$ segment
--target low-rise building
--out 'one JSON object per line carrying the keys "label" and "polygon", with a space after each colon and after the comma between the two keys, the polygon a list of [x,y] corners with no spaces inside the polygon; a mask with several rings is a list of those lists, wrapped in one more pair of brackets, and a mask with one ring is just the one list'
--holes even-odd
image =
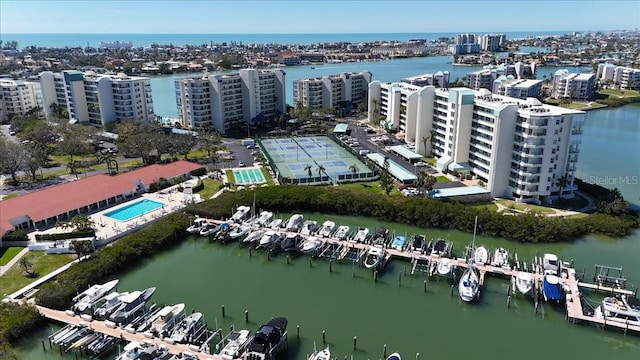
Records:
{"label": "low-rise building", "polygon": [[449,88],[450,74],[448,71],[439,71],[433,74],[424,74],[405,78],[401,79],[401,82],[409,83],[410,84],[420,86],[425,86],[432,85],[436,87],[445,88]]}
{"label": "low-rise building", "polygon": [[601,84],[607,87],[624,90],[640,90],[640,69],[638,69],[627,67],[619,66],[609,63],[602,64],[599,64],[596,74],[596,78],[600,81]]}
{"label": "low-rise building", "polygon": [[551,97],[558,99],[559,98],[567,98],[584,100],[588,100],[593,96],[595,81],[595,73],[570,73],[567,69],[562,69],[555,72],[553,78]]}
{"label": "low-rise building", "polygon": [[492,91],[494,94],[521,99],[525,99],[529,97],[538,98],[541,96],[542,88],[542,80],[515,79],[511,76],[501,76],[494,81]]}

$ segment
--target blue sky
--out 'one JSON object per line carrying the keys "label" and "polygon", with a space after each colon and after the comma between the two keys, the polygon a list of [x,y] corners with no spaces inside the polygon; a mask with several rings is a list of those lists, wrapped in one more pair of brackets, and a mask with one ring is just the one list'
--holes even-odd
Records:
{"label": "blue sky", "polygon": [[301,0],[277,1],[210,1],[206,0],[160,1],[147,0],[139,1],[114,0],[106,1],[76,0],[64,1],[50,0],[46,1],[0,0],[0,33],[259,33],[369,33],[424,32],[511,31],[597,30],[631,29],[640,27],[640,0],[605,0],[559,1],[549,0],[527,1],[522,0],[482,1],[450,0],[446,1],[358,0],[331,0],[327,1]]}

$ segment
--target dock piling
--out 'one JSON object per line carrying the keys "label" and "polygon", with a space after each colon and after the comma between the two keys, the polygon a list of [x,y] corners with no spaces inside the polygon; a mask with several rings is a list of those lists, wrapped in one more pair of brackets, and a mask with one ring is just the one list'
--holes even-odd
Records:
{"label": "dock piling", "polygon": [[43,339],[42,341],[42,345],[43,351],[45,351],[46,353],[46,349],[45,344]]}
{"label": "dock piling", "polygon": [[374,282],[377,282],[377,274],[378,274],[377,270],[378,269],[374,270],[373,276]]}
{"label": "dock piling", "polygon": [[387,346],[388,345],[384,344],[383,349],[383,358],[386,358],[387,356]]}
{"label": "dock piling", "polygon": [[398,286],[401,287],[402,275],[402,273],[399,273]]}
{"label": "dock piling", "polygon": [[510,306],[511,299],[511,295],[508,295],[507,298],[507,308],[511,307]]}
{"label": "dock piling", "polygon": [[249,247],[249,256],[251,259],[252,255],[252,249],[253,248]]}
{"label": "dock piling", "polygon": [[245,323],[248,323],[249,321],[249,311],[247,310],[245,310]]}
{"label": "dock piling", "polygon": [[311,269],[312,265],[312,257],[309,257],[309,266]]}
{"label": "dock piling", "polygon": [[450,296],[453,296],[454,289],[454,285],[452,284],[450,288]]}
{"label": "dock piling", "polygon": [[424,285],[423,288],[423,292],[426,293],[427,289],[427,280],[424,280],[423,285]]}
{"label": "dock piling", "polygon": [[331,274],[332,270],[332,262],[330,259],[329,264],[329,271]]}
{"label": "dock piling", "polygon": [[326,334],[325,330],[322,330],[322,338],[323,344],[326,344]]}
{"label": "dock piling", "polygon": [[300,326],[298,325],[296,325],[296,335],[298,339],[300,336]]}
{"label": "dock piling", "polygon": [[290,263],[290,255],[287,255],[286,258],[286,262],[288,266]]}
{"label": "dock piling", "polygon": [[222,317],[225,318],[226,316],[225,311],[225,307],[223,304],[221,307]]}
{"label": "dock piling", "polygon": [[420,360],[419,359],[420,354],[418,353],[416,353],[416,360]]}
{"label": "dock piling", "polygon": [[353,341],[353,350],[356,350],[357,348],[357,336],[354,336]]}

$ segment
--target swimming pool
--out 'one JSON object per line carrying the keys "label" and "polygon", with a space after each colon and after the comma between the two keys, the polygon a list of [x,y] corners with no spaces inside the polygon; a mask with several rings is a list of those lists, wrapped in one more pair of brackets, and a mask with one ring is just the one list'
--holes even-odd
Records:
{"label": "swimming pool", "polygon": [[108,212],[104,213],[104,216],[120,221],[126,221],[165,206],[165,204],[160,202],[145,199]]}
{"label": "swimming pool", "polygon": [[235,180],[236,185],[246,185],[264,183],[266,182],[264,177],[261,171],[261,169],[257,168],[245,168],[241,169],[234,169],[233,173]]}

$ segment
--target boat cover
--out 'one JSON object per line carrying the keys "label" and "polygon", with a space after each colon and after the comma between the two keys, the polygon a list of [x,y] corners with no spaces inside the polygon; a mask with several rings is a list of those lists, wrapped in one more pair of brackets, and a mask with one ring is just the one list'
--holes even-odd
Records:
{"label": "boat cover", "polygon": [[543,283],[543,290],[546,297],[550,300],[560,300],[561,298],[561,288],[559,284],[552,284],[547,281],[546,276]]}

